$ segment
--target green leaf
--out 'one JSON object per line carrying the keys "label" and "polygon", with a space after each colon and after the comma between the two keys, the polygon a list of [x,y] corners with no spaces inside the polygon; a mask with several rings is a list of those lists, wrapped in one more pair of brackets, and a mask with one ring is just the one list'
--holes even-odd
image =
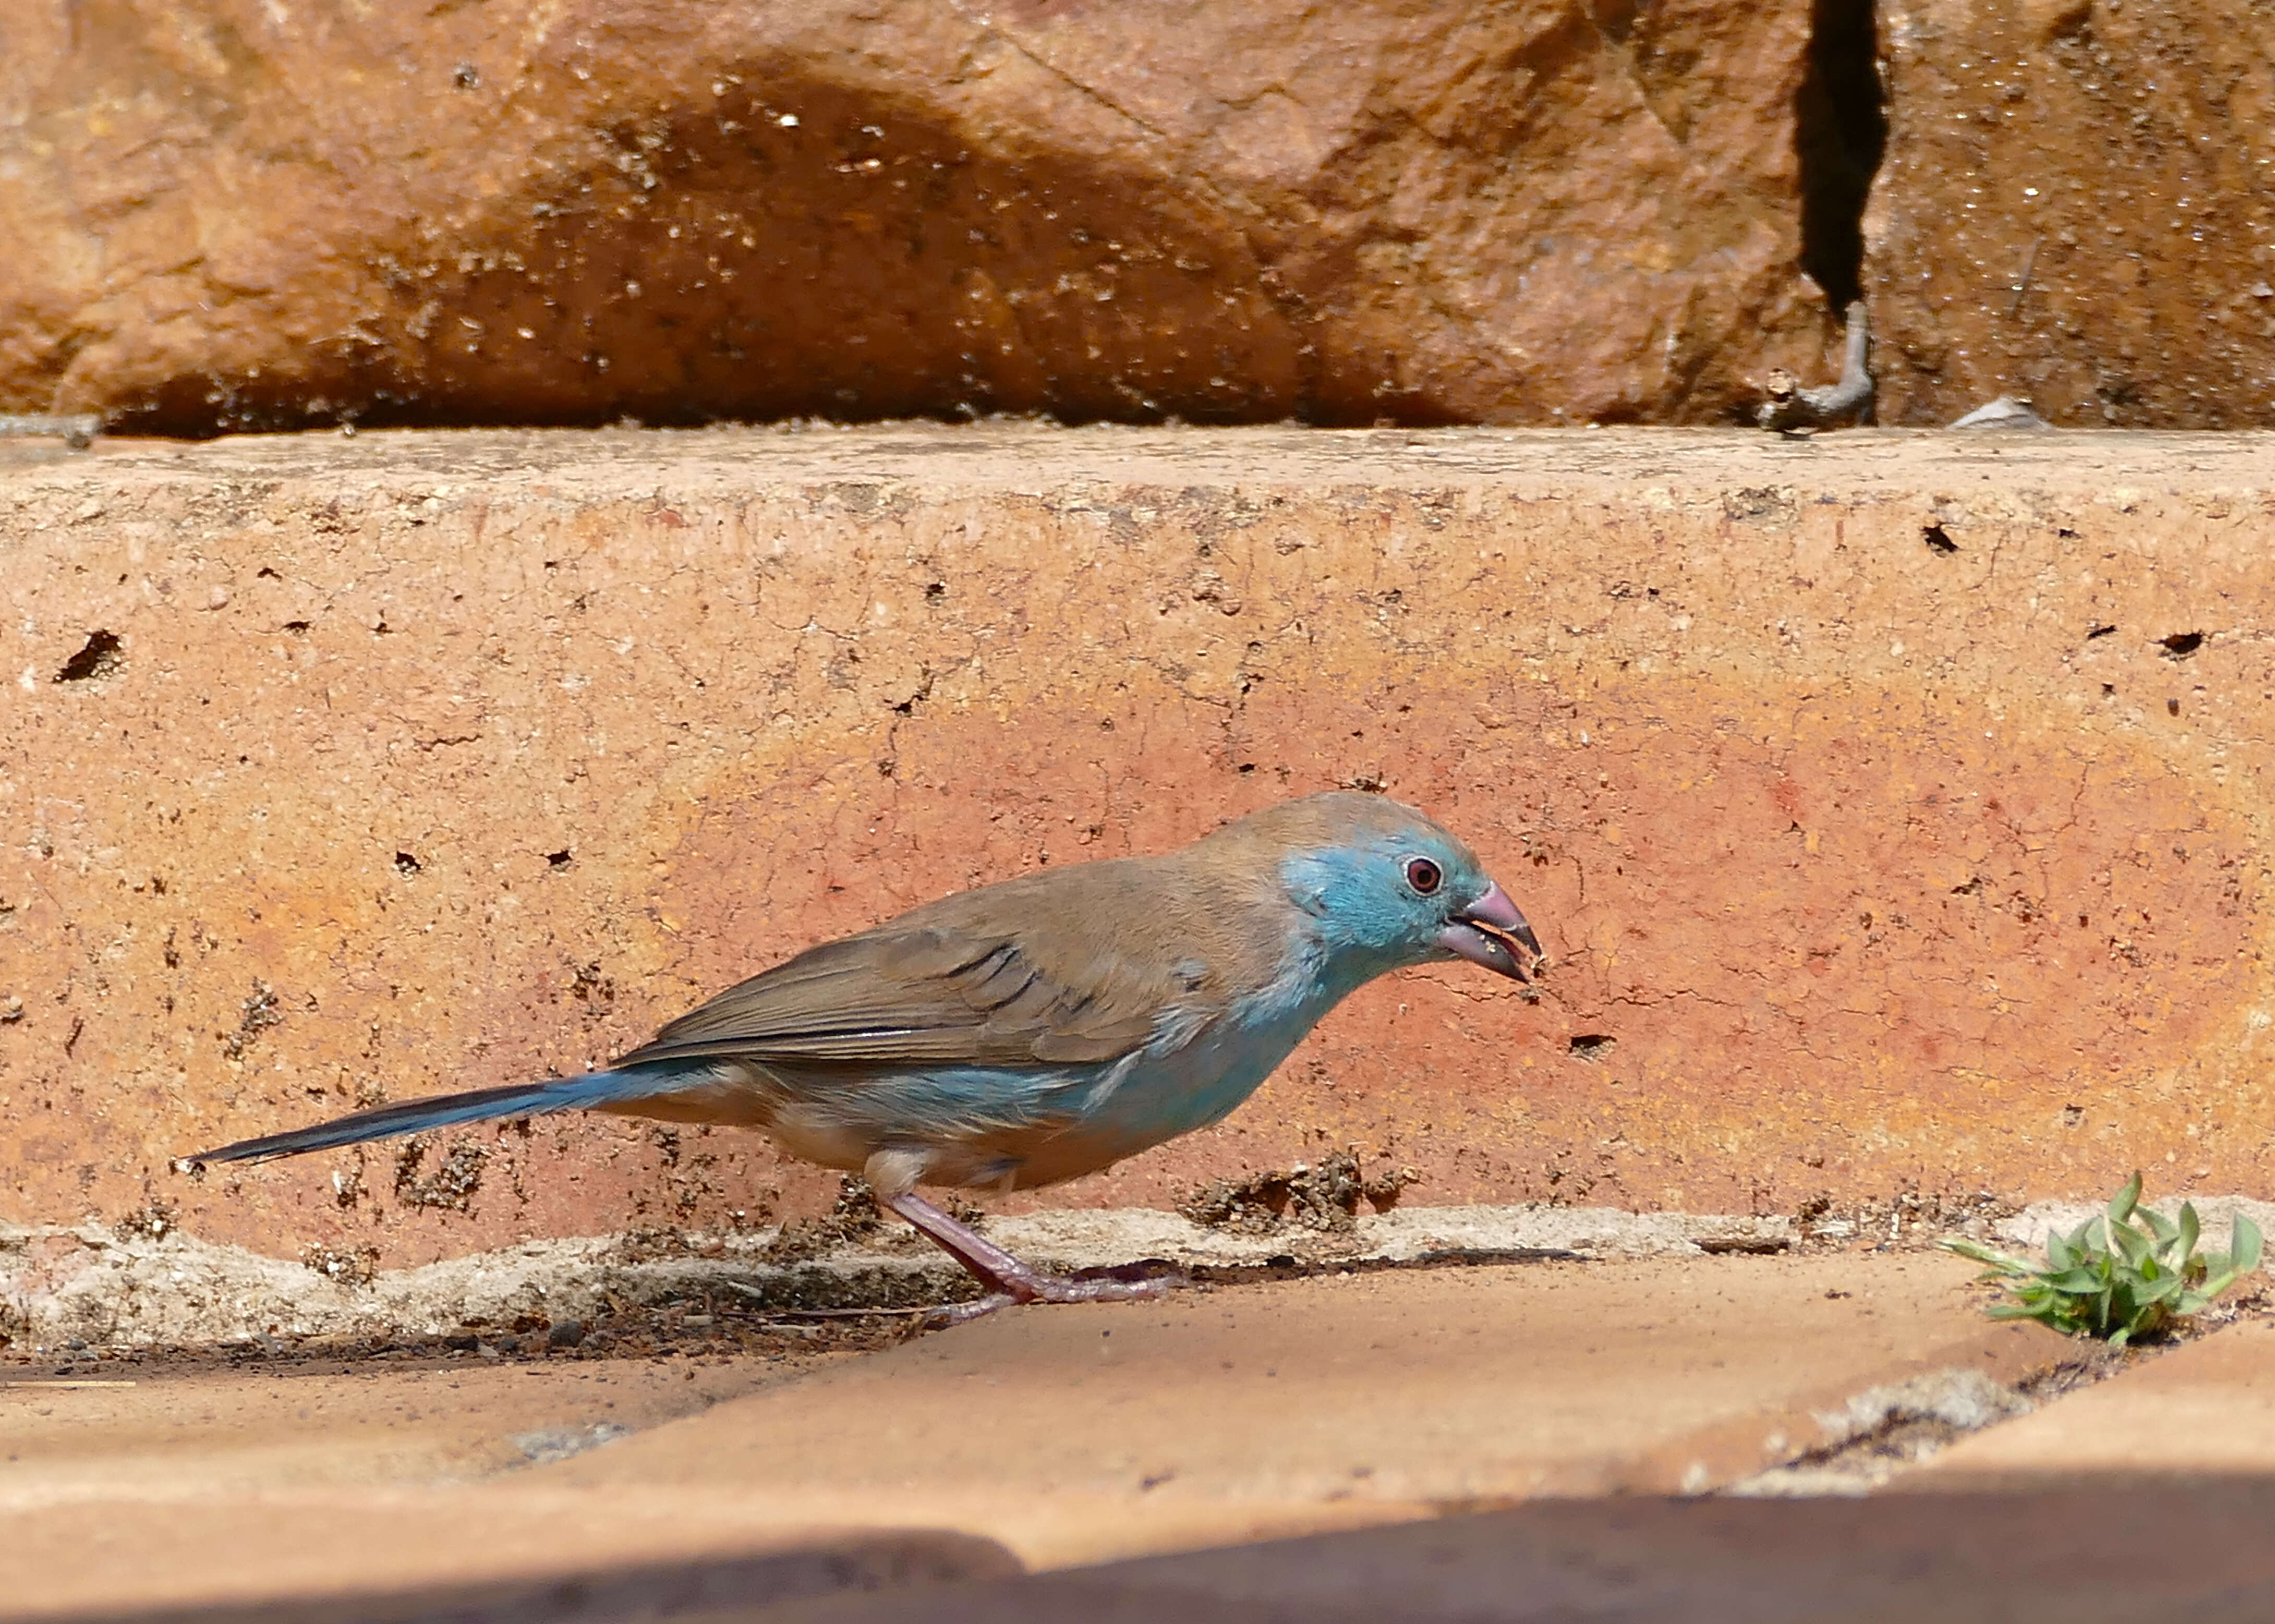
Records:
{"label": "green leaf", "polygon": [[2050,1306],[2035,1307],[2022,1302],[2007,1301],[1992,1303],[1985,1310],[1986,1317],[1998,1320],[2023,1319],[2044,1318],[2057,1311]]}
{"label": "green leaf", "polygon": [[2029,1273],[2035,1272],[2034,1266],[2026,1260],[1967,1239],[1953,1238],[1939,1243],[1943,1248],[1956,1254],[2009,1273]]}
{"label": "green leaf", "polygon": [[2141,1207],[2137,1213],[2138,1219],[2143,1223],[2160,1248],[2169,1243],[2179,1236],[2181,1230],[2178,1225],[2160,1212],[2151,1207]]}
{"label": "green leaf", "polygon": [[2166,1273],[2153,1280],[2146,1281],[2135,1292],[2135,1300],[2142,1303],[2151,1304],[2163,1303],[2182,1290],[2184,1283],[2179,1273]]}
{"label": "green leaf", "polygon": [[1982,1280],[2002,1281],[2007,1295],[1985,1308],[1991,1318],[2004,1320],[2035,1319],[2065,1334],[2105,1336],[2114,1348],[2166,1334],[2177,1317],[2194,1315],[2261,1261],[2264,1243],[2256,1226],[2238,1214],[2233,1255],[2198,1253],[2202,1220],[2190,1203],[2182,1203],[2176,1220],[2140,1204],[2143,1180],[2136,1171],[2102,1212],[2068,1233],[2051,1232],[2044,1240],[2047,1266],[2037,1268],[2022,1258],[1968,1240],[1946,1240],[1945,1248],[1987,1266]]}
{"label": "green leaf", "polygon": [[2195,1288],[2191,1295],[2199,1296],[2206,1305],[2226,1292],[2234,1282],[2239,1274],[2233,1268],[2226,1268],[2211,1275]]}
{"label": "green leaf", "polygon": [[2256,1271],[2260,1265],[2263,1249],[2263,1237],[2256,1223],[2247,1214],[2238,1212],[2235,1216],[2232,1243],[2233,1268],[2241,1274]]}

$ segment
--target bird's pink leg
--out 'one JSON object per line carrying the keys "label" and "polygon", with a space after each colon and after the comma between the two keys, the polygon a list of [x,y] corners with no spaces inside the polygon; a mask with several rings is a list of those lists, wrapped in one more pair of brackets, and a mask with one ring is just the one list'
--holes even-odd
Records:
{"label": "bird's pink leg", "polygon": [[975,1302],[956,1304],[946,1310],[949,1323],[960,1323],[1007,1306],[1033,1303],[1079,1303],[1154,1298],[1166,1294],[1170,1283],[1165,1280],[1067,1280],[1040,1273],[913,1192],[888,1197],[885,1204],[949,1253],[977,1278],[991,1295]]}

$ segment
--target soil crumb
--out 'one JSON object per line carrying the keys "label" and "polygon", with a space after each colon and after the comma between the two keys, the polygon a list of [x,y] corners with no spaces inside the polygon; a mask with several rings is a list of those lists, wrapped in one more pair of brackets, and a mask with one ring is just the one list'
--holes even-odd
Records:
{"label": "soil crumb", "polygon": [[1419,1182],[1419,1174],[1404,1167],[1368,1177],[1363,1171],[1355,1152],[1342,1150],[1324,1157],[1314,1166],[1300,1163],[1285,1171],[1266,1171],[1239,1181],[1217,1181],[1196,1190],[1176,1207],[1180,1214],[1205,1227],[1265,1235],[1289,1227],[1338,1233],[1354,1230],[1362,1201],[1379,1212],[1390,1211],[1404,1190]]}

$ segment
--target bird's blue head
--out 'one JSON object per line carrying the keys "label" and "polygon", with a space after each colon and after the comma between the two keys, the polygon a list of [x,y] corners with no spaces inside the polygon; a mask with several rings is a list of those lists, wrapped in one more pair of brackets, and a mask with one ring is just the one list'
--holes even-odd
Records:
{"label": "bird's blue head", "polygon": [[1288,825],[1280,873],[1291,902],[1315,921],[1316,937],[1350,986],[1391,970],[1454,958],[1466,959],[1515,980],[1526,980],[1523,955],[1537,963],[1543,953],[1530,925],[1465,844],[1421,812],[1379,797],[1350,792],[1311,797],[1273,811]]}

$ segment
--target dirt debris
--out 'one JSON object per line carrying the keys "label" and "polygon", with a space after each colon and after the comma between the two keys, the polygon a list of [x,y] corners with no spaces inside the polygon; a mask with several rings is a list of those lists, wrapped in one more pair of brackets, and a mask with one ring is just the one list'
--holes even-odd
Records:
{"label": "dirt debris", "polygon": [[877,1235],[884,1226],[884,1214],[872,1190],[862,1179],[847,1176],[829,1212],[820,1217],[796,1220],[785,1226],[764,1254],[767,1261],[784,1265],[805,1262],[849,1244],[859,1243]]}
{"label": "dirt debris", "polygon": [[251,993],[242,1003],[238,1028],[223,1037],[223,1051],[230,1059],[241,1060],[261,1032],[282,1024],[284,1017],[280,1010],[278,994],[265,982],[255,979]]}
{"label": "dirt debris", "polygon": [[0,1345],[0,1375],[11,1379],[103,1380],[251,1367],[288,1370],[346,1370],[374,1363],[402,1368],[448,1368],[455,1364],[639,1359],[801,1358],[815,1354],[870,1352],[913,1335],[922,1324],[914,1315],[896,1314],[805,1319],[783,1318],[723,1292],[662,1303],[600,1307],[586,1318],[554,1320],[529,1314],[502,1323],[480,1315],[444,1332],[313,1334],[264,1330],[225,1341],[139,1347],[98,1344],[73,1336],[51,1346]]}
{"label": "dirt debris", "polygon": [[1840,1205],[1824,1194],[1803,1201],[1793,1216],[1799,1241],[1842,1246],[1861,1243],[1928,1246],[1946,1235],[1988,1240],[1996,1226],[2023,1210],[2020,1201],[1990,1191],[1929,1192],[1912,1188],[1883,1197]]}
{"label": "dirt debris", "polygon": [[301,1259],[306,1267],[329,1280],[353,1286],[368,1286],[377,1275],[380,1253],[374,1246],[339,1249],[313,1243],[302,1248]]}
{"label": "dirt debris", "polygon": [[117,1227],[122,1235],[155,1241],[162,1240],[177,1225],[176,1211],[165,1203],[153,1199],[118,1220]]}
{"label": "dirt debris", "polygon": [[481,1168],[488,1152],[477,1144],[462,1143],[453,1145],[432,1176],[422,1178],[419,1175],[428,1144],[423,1138],[415,1138],[406,1142],[396,1154],[394,1188],[397,1197],[409,1206],[465,1212],[481,1184]]}
{"label": "dirt debris", "polygon": [[1290,1227],[1340,1234],[1353,1232],[1362,1202],[1377,1212],[1388,1212],[1406,1189],[1420,1182],[1420,1174],[1407,1167],[1367,1176],[1353,1152],[1339,1151],[1322,1157],[1315,1166],[1299,1163],[1289,1169],[1266,1171],[1238,1181],[1218,1181],[1198,1188],[1177,1205],[1177,1212],[1202,1227],[1258,1235],[1272,1234]]}

